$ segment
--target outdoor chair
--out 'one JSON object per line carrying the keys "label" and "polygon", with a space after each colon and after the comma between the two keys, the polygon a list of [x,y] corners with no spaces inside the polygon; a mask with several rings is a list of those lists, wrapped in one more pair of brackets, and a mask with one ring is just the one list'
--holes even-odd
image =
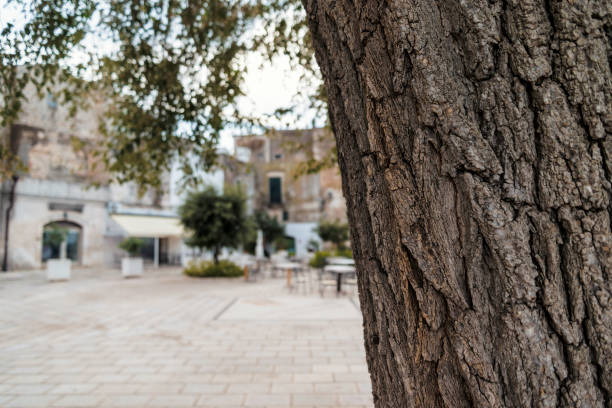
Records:
{"label": "outdoor chair", "polygon": [[250,262],[245,265],[245,268],[247,268],[248,274],[248,281],[255,281],[259,280],[262,276],[263,265],[259,262]]}
{"label": "outdoor chair", "polygon": [[337,278],[334,273],[327,272],[323,269],[318,269],[318,280],[319,292],[322,297],[324,296],[326,289],[330,289],[335,292],[337,289]]}
{"label": "outdoor chair", "polygon": [[307,293],[310,291],[311,281],[310,275],[311,277],[310,269],[307,267],[302,267],[301,269],[295,270],[292,276],[290,290],[293,291],[294,289],[299,292]]}
{"label": "outdoor chair", "polygon": [[270,277],[275,278],[282,277],[285,272],[285,271],[277,265],[288,262],[287,260],[280,259],[271,259],[270,262],[269,269],[269,273]]}
{"label": "outdoor chair", "polygon": [[357,280],[356,273],[355,273],[345,276],[342,283],[343,288],[346,287],[348,288],[347,293],[348,293],[352,296],[357,295]]}

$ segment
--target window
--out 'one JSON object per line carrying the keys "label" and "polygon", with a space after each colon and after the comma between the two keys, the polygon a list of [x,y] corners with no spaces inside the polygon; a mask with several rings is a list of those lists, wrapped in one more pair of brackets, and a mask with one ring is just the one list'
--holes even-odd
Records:
{"label": "window", "polygon": [[270,203],[271,204],[282,204],[282,179],[279,177],[270,177],[269,180]]}
{"label": "window", "polygon": [[61,257],[61,247],[65,241],[66,252],[65,254],[66,258],[78,262],[79,258],[81,231],[81,226],[75,223],[63,221],[52,222],[43,227],[42,242],[42,261],[44,262],[49,259],[56,259]]}
{"label": "window", "polygon": [[289,215],[288,211],[283,211],[282,216],[282,220],[284,221],[288,221],[289,219]]}
{"label": "window", "polygon": [[274,155],[275,160],[276,159],[280,159],[282,158],[282,154],[280,153],[278,153]]}

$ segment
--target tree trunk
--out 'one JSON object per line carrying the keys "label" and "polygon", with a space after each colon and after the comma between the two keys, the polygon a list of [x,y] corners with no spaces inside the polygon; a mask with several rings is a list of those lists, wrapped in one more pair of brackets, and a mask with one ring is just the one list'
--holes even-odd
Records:
{"label": "tree trunk", "polygon": [[376,407],[610,407],[612,343],[611,291],[612,245],[610,206],[612,160],[611,61],[612,2],[606,0],[404,1],[303,0],[316,54],[327,87],[331,123],[335,133],[357,267],[368,362]]}
{"label": "tree trunk", "polygon": [[219,261],[220,246],[215,246],[213,250],[213,256],[214,264],[217,265]]}
{"label": "tree trunk", "polygon": [[4,248],[2,265],[1,269],[4,273],[8,271],[9,247],[9,231],[10,221],[12,211],[14,207],[15,199],[15,193],[16,187],[19,177],[14,175],[11,180],[12,181],[9,193],[9,203],[5,213],[4,234]]}

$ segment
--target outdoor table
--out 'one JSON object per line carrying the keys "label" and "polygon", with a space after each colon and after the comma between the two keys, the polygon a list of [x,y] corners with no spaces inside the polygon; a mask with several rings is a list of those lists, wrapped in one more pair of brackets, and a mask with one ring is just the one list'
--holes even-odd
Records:
{"label": "outdoor table", "polygon": [[355,267],[348,265],[335,265],[331,264],[333,265],[328,265],[324,267],[324,271],[336,274],[337,278],[337,292],[341,294],[342,276],[346,274],[355,274]]}
{"label": "outdoor table", "polygon": [[350,258],[342,257],[327,257],[326,261],[328,265],[347,265],[354,266],[354,260]]}
{"label": "outdoor table", "polygon": [[293,262],[281,262],[283,263],[278,263],[274,265],[274,269],[276,269],[285,270],[287,274],[287,287],[291,287],[291,275],[292,271],[296,271],[297,272],[301,270],[303,266],[301,264]]}

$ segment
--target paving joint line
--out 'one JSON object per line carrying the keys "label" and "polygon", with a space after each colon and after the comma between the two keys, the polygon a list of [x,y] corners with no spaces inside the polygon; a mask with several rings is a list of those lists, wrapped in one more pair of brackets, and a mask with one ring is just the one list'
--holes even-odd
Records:
{"label": "paving joint line", "polygon": [[212,321],[216,321],[232,306],[237,302],[239,298],[237,297],[235,298],[234,298],[226,305],[213,317]]}

